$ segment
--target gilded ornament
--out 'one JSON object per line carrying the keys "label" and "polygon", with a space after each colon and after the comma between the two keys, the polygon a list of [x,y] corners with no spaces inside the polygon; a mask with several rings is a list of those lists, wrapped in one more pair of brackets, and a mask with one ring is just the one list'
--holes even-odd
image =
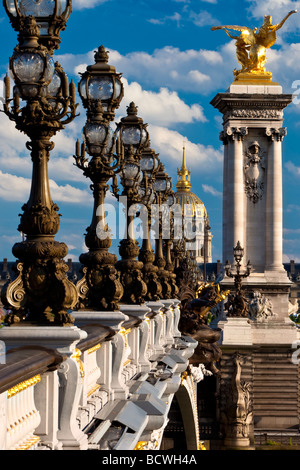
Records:
{"label": "gilded ornament", "polygon": [[[266,51],[274,45],[277,39],[277,31],[282,28],[287,19],[298,10],[293,10],[288,13],[280,23],[272,25],[272,16],[265,14],[263,23],[261,27],[252,29],[246,26],[228,25],[212,27],[212,31],[219,30],[224,30],[231,39],[235,39],[236,52],[237,60],[242,66],[241,70],[234,69],[235,81],[247,84],[259,84],[278,85],[272,82],[272,74],[265,69],[265,65],[267,61]],[[229,31],[238,31],[240,35],[234,35]]]}

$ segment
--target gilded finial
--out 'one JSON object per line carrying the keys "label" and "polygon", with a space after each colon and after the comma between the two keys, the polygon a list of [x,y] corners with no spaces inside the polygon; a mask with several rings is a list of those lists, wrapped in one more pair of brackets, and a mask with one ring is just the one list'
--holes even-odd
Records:
{"label": "gilded finial", "polygon": [[183,153],[181,170],[177,169],[177,182],[176,186],[177,190],[179,190],[190,191],[192,186],[191,183],[191,170],[187,169],[186,162],[186,155],[185,142],[183,142]]}

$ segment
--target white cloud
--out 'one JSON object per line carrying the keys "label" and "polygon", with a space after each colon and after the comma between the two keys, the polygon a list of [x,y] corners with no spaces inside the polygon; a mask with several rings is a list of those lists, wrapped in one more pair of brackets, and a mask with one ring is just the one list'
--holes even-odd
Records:
{"label": "white cloud", "polygon": [[222,197],[222,192],[221,192],[217,190],[213,187],[209,185],[203,184],[202,187],[203,191],[217,197]]}
{"label": "white cloud", "polygon": [[55,201],[65,202],[75,204],[79,204],[83,205],[90,204],[92,200],[91,192],[74,187],[68,184],[60,186],[54,181],[49,180],[50,190],[54,197]]}
{"label": "white cloud", "polygon": [[282,262],[285,263],[290,263],[291,259],[292,260],[296,263],[300,263],[300,257],[296,255],[294,254],[296,253],[291,253],[293,254],[283,254],[283,257]]}
{"label": "white cloud", "polygon": [[[23,203],[27,201],[30,193],[31,183],[31,179],[6,173],[0,171],[0,198],[12,202],[21,202]],[[53,195],[54,202],[65,202],[75,204],[90,204],[91,199],[91,195],[89,191],[79,189],[67,184],[63,186],[59,186],[54,180],[50,180],[50,190]]]}
{"label": "white cloud", "polygon": [[186,153],[188,161],[188,166],[197,171],[200,167],[203,174],[209,174],[213,172],[215,176],[222,168],[223,154],[221,149],[216,149],[211,146],[207,146],[200,144],[196,144],[190,141],[183,135],[176,131],[157,126],[149,125],[150,136],[151,140],[151,145],[159,154],[167,169],[176,166],[176,168],[180,166],[182,157],[181,150],[183,146],[183,142],[185,142]]}
{"label": "white cloud", "polygon": [[[280,23],[281,21],[290,11],[300,9],[300,1],[290,0],[266,0],[263,2],[260,0],[246,0],[251,4],[248,10],[254,18],[263,18],[267,14],[273,15],[273,24]],[[284,26],[285,31],[292,29],[299,28],[299,18],[297,18],[297,15],[292,15],[287,21]]]}
{"label": "white cloud", "polygon": [[288,171],[294,175],[299,176],[300,176],[300,167],[297,167],[293,162],[289,161],[285,164],[285,167]]}
{"label": "white cloud", "polygon": [[104,3],[111,0],[73,0],[73,2],[72,2],[74,10],[80,10],[93,8]]}
{"label": "white cloud", "polygon": [[126,116],[126,108],[132,100],[138,107],[138,115],[142,117],[144,122],[166,126],[179,123],[206,122],[207,120],[204,115],[203,108],[198,104],[194,104],[189,106],[181,99],[175,91],[172,92],[166,88],[160,88],[158,93],[143,89],[139,83],[135,82],[129,84],[127,80],[123,79],[125,95],[117,115]]}
{"label": "white cloud", "polygon": [[199,50],[191,49],[182,51],[178,48],[170,46],[166,46],[161,49],[157,49],[151,54],[141,51],[129,53],[123,56],[118,52],[114,51],[110,51],[110,63],[114,64],[118,71],[122,72],[124,77],[129,81],[134,80],[140,83],[145,87],[158,87],[165,86],[172,90],[181,91],[195,92],[195,72],[197,72],[197,94],[207,94],[218,87],[226,81],[226,69],[220,73],[220,68],[226,60],[228,67],[228,76],[235,66],[230,69],[230,63],[234,64],[235,56],[234,49],[226,44],[218,51],[201,49]]}
{"label": "white cloud", "polygon": [[[206,95],[217,89],[224,88],[224,82],[229,85],[233,78],[232,72],[236,65],[234,41],[221,46],[220,50],[196,49],[181,50],[177,47],[169,46],[154,50],[152,54],[142,51],[133,52],[123,55],[114,50],[109,50],[109,63],[115,66],[118,72],[122,73],[127,82],[134,81],[140,83],[143,88],[154,90],[158,90],[162,87],[178,92],[183,91]],[[58,60],[62,65],[67,73],[77,77],[79,72],[84,72],[88,64],[94,64],[94,51],[90,51],[86,54],[69,54],[58,56]],[[195,91],[195,75],[197,79],[197,88]]]}
{"label": "white cloud", "polygon": [[200,27],[215,26],[220,24],[221,23],[208,12],[204,10],[203,10],[199,13],[192,12],[191,11],[190,16],[192,20],[195,25]]}

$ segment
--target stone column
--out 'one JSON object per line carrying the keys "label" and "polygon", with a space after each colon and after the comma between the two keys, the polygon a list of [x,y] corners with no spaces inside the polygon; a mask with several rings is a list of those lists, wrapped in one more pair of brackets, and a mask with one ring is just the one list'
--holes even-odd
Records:
{"label": "stone column", "polygon": [[223,250],[222,252],[223,260],[227,260],[226,255],[227,257],[227,230],[228,232],[227,225],[228,225],[227,220],[228,195],[227,180],[228,182],[228,140],[227,135],[224,130],[220,134],[220,139],[223,143],[224,149],[223,175],[223,205],[222,209],[223,213],[223,247],[222,245]]}
{"label": "stone column", "polygon": [[225,252],[226,259],[224,261],[228,260],[233,264],[233,249],[239,240],[243,247],[245,244],[245,231],[244,233],[245,223],[244,196],[243,147],[243,140],[245,135],[247,135],[247,127],[227,127],[225,131],[227,135],[227,153],[226,157],[227,161],[227,166],[226,171],[227,175],[226,214],[227,214],[226,221],[227,226]]}
{"label": "stone column", "polygon": [[[243,283],[250,297],[259,292],[263,301],[272,303],[272,321],[278,314],[278,318],[286,318],[288,314],[288,298],[290,283],[282,263],[283,239],[282,214],[283,210],[282,199],[282,140],[286,133],[283,123],[283,111],[292,101],[292,95],[282,93],[282,86],[269,86],[231,85],[227,92],[217,94],[211,103],[223,115],[223,131],[221,135],[224,145],[223,228],[223,264],[227,261],[233,262],[233,248],[239,240],[244,250],[243,262],[245,266],[249,259],[252,266],[251,274]],[[225,277],[221,284],[226,288],[232,288],[232,280]]]}
{"label": "stone column", "polygon": [[282,231],[283,222],[282,213],[282,163],[282,142],[283,138],[286,134],[286,128],[267,128],[266,133],[269,141],[268,156],[267,179],[266,212],[266,260],[265,271],[283,271],[282,256],[282,244],[283,240]]}

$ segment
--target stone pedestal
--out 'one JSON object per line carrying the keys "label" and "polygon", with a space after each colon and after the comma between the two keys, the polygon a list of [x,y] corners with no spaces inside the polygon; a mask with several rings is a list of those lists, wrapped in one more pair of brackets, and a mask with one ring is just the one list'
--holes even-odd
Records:
{"label": "stone pedestal", "polygon": [[[244,250],[244,264],[249,260],[253,267],[251,275],[244,284],[248,292],[259,291],[273,304],[273,313],[280,318],[286,317],[288,310],[288,296],[290,283],[282,263],[282,142],[287,130],[283,126],[283,109],[292,102],[292,95],[283,94],[281,86],[262,86],[232,84],[226,93],[218,93],[210,103],[223,114],[223,130],[219,136],[224,145],[223,216],[223,262],[234,263],[233,250],[239,240]],[[231,280],[224,278],[224,288],[230,288]]]}
{"label": "stone pedestal", "polygon": [[[251,275],[243,280],[242,287],[250,306],[248,318],[221,318],[217,325],[222,331],[221,345],[222,357],[220,364],[220,407],[225,438],[224,442],[228,446],[240,445],[240,437],[246,446],[253,441],[254,433],[272,429],[281,432],[294,432],[299,426],[299,396],[298,392],[299,366],[293,359],[293,350],[298,339],[297,327],[289,319],[289,292],[291,284],[282,263],[283,222],[282,183],[282,142],[287,130],[283,127],[283,111],[292,101],[292,95],[283,94],[281,86],[239,84],[233,83],[226,92],[217,94],[211,104],[223,114],[223,128],[220,137],[224,145],[223,218],[223,264],[228,260],[234,270],[233,249],[239,241],[244,250],[242,271],[249,259],[252,266]],[[225,276],[221,283],[223,288],[234,292],[234,280]],[[242,403],[247,413],[239,414]]]}

